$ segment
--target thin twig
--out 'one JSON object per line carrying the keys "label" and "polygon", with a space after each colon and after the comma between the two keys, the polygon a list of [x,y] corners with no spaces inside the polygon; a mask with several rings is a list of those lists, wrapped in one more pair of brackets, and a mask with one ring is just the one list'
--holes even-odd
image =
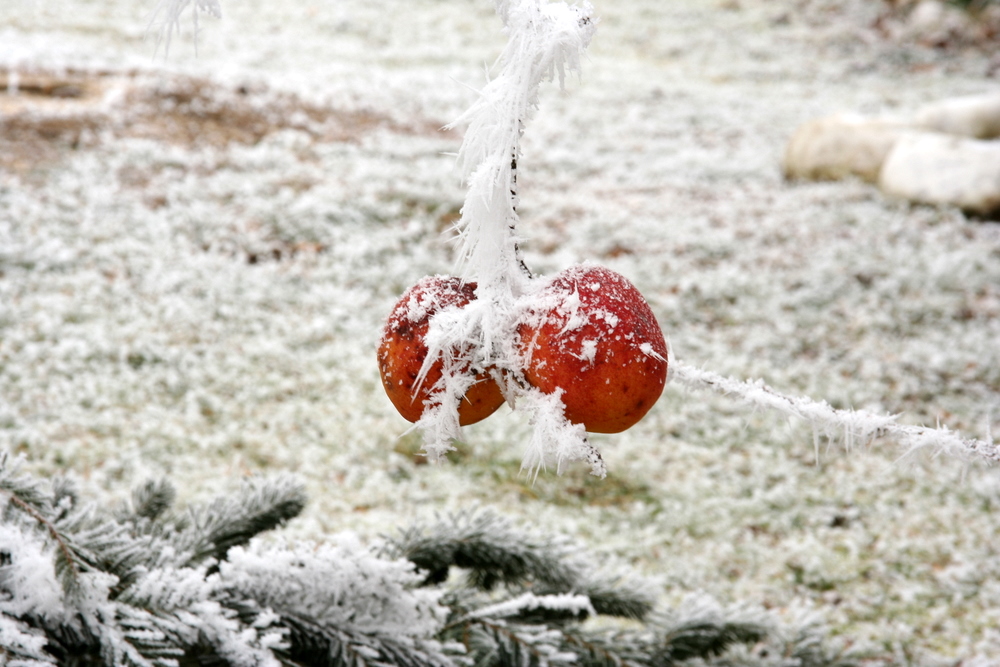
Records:
{"label": "thin twig", "polygon": [[991,464],[1000,462],[1000,448],[993,441],[964,438],[957,432],[944,427],[935,428],[898,424],[895,416],[877,414],[869,411],[835,409],[824,401],[817,401],[808,397],[793,397],[778,392],[760,380],[740,380],[695,367],[676,359],[671,359],[670,378],[691,389],[708,389],[724,395],[734,396],[751,405],[769,409],[805,420],[815,429],[829,436],[840,435],[844,440],[866,443],[881,437],[893,437],[908,449],[903,456],[925,447],[963,459],[977,459]]}
{"label": "thin twig", "polygon": [[58,530],[53,524],[32,506],[12,492],[8,492],[11,500],[14,504],[45,527],[58,545],[70,568],[75,583],[79,583],[80,572],[78,567],[72,550],[69,546],[63,539]]}

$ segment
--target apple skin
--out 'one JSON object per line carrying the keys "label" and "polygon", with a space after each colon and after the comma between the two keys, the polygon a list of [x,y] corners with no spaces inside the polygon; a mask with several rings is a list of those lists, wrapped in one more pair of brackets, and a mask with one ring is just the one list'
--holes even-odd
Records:
{"label": "apple skin", "polygon": [[[434,314],[448,307],[463,307],[475,298],[476,283],[449,276],[429,276],[422,279],[401,296],[388,317],[383,329],[377,355],[382,383],[388,397],[399,413],[410,422],[418,422],[435,385],[442,376],[443,360],[436,360],[418,386],[419,373],[429,351],[425,343],[430,321]],[[491,415],[505,402],[498,384],[485,371],[475,375],[475,383],[468,389],[458,407],[459,425],[473,424]]]}
{"label": "apple skin", "polygon": [[518,327],[520,351],[525,362],[524,377],[529,384],[548,394],[561,388],[566,417],[570,422],[583,424],[587,431],[597,433],[618,433],[634,425],[646,414],[662,393],[667,377],[667,349],[663,334],[648,304],[635,287],[621,274],[600,266],[573,266],[557,274],[535,299],[535,304],[544,304],[544,308],[534,310]]}

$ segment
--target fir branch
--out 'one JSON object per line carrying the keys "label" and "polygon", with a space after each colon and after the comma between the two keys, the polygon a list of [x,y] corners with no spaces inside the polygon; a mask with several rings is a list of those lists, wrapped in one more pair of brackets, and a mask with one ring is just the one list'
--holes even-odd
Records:
{"label": "fir branch", "polygon": [[53,495],[41,482],[26,474],[20,474],[21,465],[23,461],[22,457],[13,458],[6,452],[0,452],[0,491],[6,492],[9,496],[18,498],[23,504],[32,507],[39,515],[48,516],[52,514]]}
{"label": "fir branch", "polygon": [[445,581],[452,566],[468,569],[469,584],[487,592],[499,584],[515,586],[534,581],[561,592],[570,590],[579,577],[579,571],[567,561],[567,543],[538,538],[513,528],[508,520],[491,511],[457,513],[429,527],[416,526],[404,531],[386,546],[391,554],[408,559],[427,574],[426,583],[433,584]]}
{"label": "fir branch", "polygon": [[723,607],[713,599],[700,595],[690,595],[677,608],[658,613],[649,623],[649,629],[653,631],[649,649],[651,667],[665,667],[694,658],[709,658],[723,654],[732,646],[740,644],[753,644],[772,636],[776,630],[774,621],[765,611],[741,607]]}
{"label": "fir branch", "polygon": [[[700,598],[687,602],[678,610],[658,616],[650,625],[627,631],[583,631],[579,622],[584,617],[576,616],[577,623],[565,624],[566,616],[558,612],[563,605],[555,605],[556,614],[524,614],[525,595],[514,599],[486,606],[453,618],[446,627],[446,636],[463,642],[479,664],[487,664],[495,667],[525,664],[541,645],[545,654],[564,656],[573,654],[576,663],[590,667],[671,667],[695,658],[709,660],[724,653],[735,645],[753,645],[772,636],[772,628],[768,618],[762,613],[754,615],[741,610],[727,611]],[[801,650],[797,641],[788,647],[785,654],[813,658],[826,655],[821,641],[817,650]],[[841,664],[821,661],[808,662],[815,667]],[[542,612],[542,606],[529,599],[526,606]],[[813,635],[802,634],[804,646],[813,649],[804,639]],[[544,635],[536,635],[540,628],[546,628]]]}
{"label": "fir branch", "polygon": [[4,613],[0,613],[0,664],[25,667],[55,667],[56,663],[55,658],[46,652],[47,637],[40,630]]}
{"label": "fir branch", "polygon": [[447,662],[439,653],[432,639],[440,629],[446,610],[440,606],[438,593],[416,587],[420,580],[411,563],[404,560],[381,558],[346,534],[335,542],[324,544],[269,545],[256,541],[246,547],[233,548],[218,568],[220,602],[230,607],[268,610],[280,619],[280,624],[292,631],[287,640],[293,651],[303,647],[311,655],[316,652],[332,660],[347,660],[346,655],[353,655],[351,646],[360,647],[352,660],[391,661],[394,654],[405,664],[418,667]]}
{"label": "fir branch", "polygon": [[176,497],[176,489],[166,480],[155,481],[150,480],[135,489],[132,494],[132,507],[131,512],[135,518],[142,518],[154,521],[163,515],[172,505]]}
{"label": "fir branch", "polygon": [[510,623],[499,619],[466,617],[448,627],[444,636],[457,640],[465,646],[468,655],[475,667],[545,667],[551,664],[573,663],[576,659],[575,653],[564,650],[563,632],[541,624]]}
{"label": "fir branch", "polygon": [[439,653],[423,650],[416,644],[400,641],[391,637],[364,635],[349,632],[322,624],[298,615],[285,613],[281,615],[281,623],[290,630],[288,647],[277,651],[285,664],[306,667],[383,667],[390,665],[397,667],[455,667],[451,661]]}
{"label": "fir branch", "polygon": [[82,574],[86,572],[106,572],[120,579],[127,578],[135,568],[145,560],[149,552],[130,539],[127,527],[114,521],[97,516],[92,506],[80,506],[70,481],[61,479],[50,485],[55,489],[46,491],[41,483],[26,476],[17,476],[18,463],[10,464],[4,453],[0,458],[0,489],[8,494],[10,505],[28,516],[41,527],[56,546],[55,570],[67,596],[79,596],[82,592]]}
{"label": "fir branch", "polygon": [[659,645],[653,654],[652,665],[671,665],[694,658],[705,658],[719,655],[735,644],[751,644],[759,641],[768,636],[768,628],[761,624],[750,621],[721,621],[697,619],[691,619],[678,624],[658,639]]}
{"label": "fir branch", "polygon": [[538,537],[514,527],[504,518],[489,510],[465,512],[450,516],[429,527],[415,527],[403,532],[386,546],[387,553],[406,558],[426,572],[426,584],[436,584],[446,580],[452,566],[467,569],[467,583],[478,590],[491,591],[500,583],[511,590],[530,585],[537,595],[577,594],[588,597],[594,613],[638,620],[644,619],[653,609],[655,602],[649,580],[621,572],[609,572],[590,566],[573,544],[565,540]]}
{"label": "fir branch", "polygon": [[223,496],[204,507],[192,510],[188,518],[189,523],[183,531],[178,540],[189,555],[187,561],[180,564],[191,566],[209,559],[223,559],[231,547],[244,545],[260,533],[280,526],[301,513],[305,506],[306,496],[304,488],[300,482],[288,476],[267,479],[249,478],[235,496]]}
{"label": "fir branch", "polygon": [[51,502],[53,510],[52,517],[53,521],[58,522],[80,505],[76,485],[72,479],[64,476],[58,476],[52,480],[51,487]]}
{"label": "fir branch", "polygon": [[[340,667],[545,667],[574,663],[587,667],[668,667],[694,658],[720,665],[751,645],[772,651],[762,665],[794,660],[807,667],[846,667],[851,659],[831,649],[820,628],[773,626],[768,614],[727,610],[702,598],[650,619],[651,597],[638,578],[606,574],[592,566],[581,548],[559,537],[540,538],[490,511],[468,512],[442,519],[430,528],[411,528],[377,554],[346,534],[331,544],[272,545],[257,541],[228,550],[217,564],[205,554],[301,510],[302,488],[289,479],[255,480],[239,492],[189,512],[189,523],[176,529],[163,506],[134,522],[84,503],[71,502],[57,521],[45,515],[50,495],[30,477],[11,484],[9,467],[0,469],[0,489],[27,488],[35,506],[12,494],[0,532],[11,558],[0,570],[0,653],[34,666],[58,664],[67,667],[191,667],[198,665],[257,667],[332,665]],[[445,578],[451,565],[468,567],[472,576],[446,592],[419,587],[423,576],[413,568],[416,561],[431,562]],[[53,538],[80,562],[79,592],[66,596],[53,570],[60,555]],[[594,632],[581,623],[596,612],[644,620],[622,632]],[[199,558],[192,546],[204,548],[198,567],[183,566]],[[502,583],[506,591],[484,592]]]}
{"label": "fir branch", "polygon": [[531,624],[542,623],[558,624],[567,621],[580,621],[592,616],[595,612],[588,596],[571,594],[538,595],[528,592],[515,597],[481,607],[467,614],[467,618],[512,619],[518,622]]}
{"label": "fir branch", "polygon": [[670,378],[691,389],[708,389],[721,394],[733,396],[755,407],[765,408],[804,420],[811,424],[817,434],[822,433],[830,437],[840,437],[849,446],[855,443],[866,444],[880,437],[895,437],[905,449],[904,456],[922,448],[928,448],[960,458],[984,461],[990,464],[1000,462],[1000,447],[990,439],[985,441],[963,437],[945,427],[933,428],[898,424],[894,416],[876,414],[868,411],[835,409],[827,403],[806,397],[795,397],[782,394],[759,380],[743,381],[689,365],[679,360],[670,359]]}
{"label": "fir branch", "polygon": [[577,663],[583,667],[645,667],[648,663],[648,641],[643,637],[634,633],[587,633],[576,631],[567,631],[564,635],[565,646],[577,654]]}
{"label": "fir branch", "polygon": [[123,636],[148,658],[219,654],[221,647],[227,643],[225,635],[238,633],[243,627],[230,621],[237,615],[210,598],[215,594],[215,584],[207,579],[205,567],[197,569],[185,568],[166,568],[148,571],[116,598],[116,622],[124,628]]}
{"label": "fir branch", "polygon": [[[785,640],[786,647],[783,653],[801,667],[857,667],[862,664],[869,665],[881,665],[887,662],[884,658],[873,653],[871,649],[852,647],[849,642],[830,642],[827,638],[825,629],[815,616],[810,616],[796,627],[791,628],[791,637]],[[775,634],[782,634],[781,629]]]}
{"label": "fir branch", "polygon": [[167,526],[157,525],[146,519],[137,518],[130,513],[104,511],[92,504],[78,503],[61,514],[54,524],[81,563],[90,571],[107,573],[115,577],[116,581],[109,594],[114,598],[148,570],[164,565],[175,556],[176,550],[169,540],[159,534],[172,530]]}
{"label": "fir branch", "polygon": [[47,639],[46,649],[55,659],[58,664],[63,667],[75,667],[87,665],[100,665],[100,643],[98,638],[87,631],[82,623],[64,622],[56,624],[44,624],[33,618],[30,622],[45,633]]}
{"label": "fir branch", "polygon": [[125,588],[137,577],[140,570],[154,564],[159,557],[159,544],[152,538],[134,536],[129,525],[101,517],[88,507],[76,516],[67,517],[59,523],[60,530],[66,535],[74,551],[89,568],[113,575],[117,581],[112,590],[113,596]]}
{"label": "fir branch", "polygon": [[586,577],[581,581],[577,582],[573,589],[577,593],[588,596],[596,614],[640,621],[644,620],[653,612],[655,605],[655,587],[651,587],[648,579],[636,576],[621,575],[613,577],[598,574]]}
{"label": "fir branch", "polygon": [[55,569],[63,588],[67,595],[75,594],[80,588],[81,559],[67,538],[52,521],[53,510],[52,493],[44,489],[40,482],[27,475],[19,474],[21,459],[11,460],[7,453],[0,454],[0,491],[5,492],[9,500],[8,511],[3,512],[6,521],[11,507],[26,515],[46,532],[57,548],[57,555],[55,561]]}
{"label": "fir branch", "polygon": [[56,571],[63,575],[59,578],[64,582],[64,588],[68,594],[78,589],[80,574],[80,566],[78,557],[74,550],[52,522],[42,515],[40,511],[18,496],[10,494],[10,501],[16,506],[44,527],[51,538],[56,543],[59,555]]}

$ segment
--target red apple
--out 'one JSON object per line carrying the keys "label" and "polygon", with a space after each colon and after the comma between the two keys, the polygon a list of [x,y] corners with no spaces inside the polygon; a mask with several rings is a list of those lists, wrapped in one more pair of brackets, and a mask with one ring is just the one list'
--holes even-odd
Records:
{"label": "red apple", "polygon": [[573,423],[582,423],[587,431],[599,433],[617,433],[631,427],[645,415],[662,393],[667,374],[667,348],[662,332],[649,306],[635,287],[620,274],[600,266],[574,266],[558,274],[534,301],[538,306],[519,326],[520,348],[525,360],[524,375],[528,383],[547,394],[561,389],[566,418]]}
{"label": "red apple", "polygon": [[[443,362],[440,357],[434,362],[424,377],[420,379],[420,372],[429,351],[425,341],[431,318],[438,312],[449,307],[463,307],[475,298],[476,282],[462,282],[458,277],[435,276],[424,278],[404,293],[392,310],[384,326],[377,354],[383,386],[390,400],[402,416],[410,422],[419,420],[438,380],[442,377]],[[474,383],[467,391],[458,409],[460,425],[472,424],[486,418],[499,408],[504,398],[497,383],[485,371],[475,374]],[[455,355],[464,350],[452,350]]]}

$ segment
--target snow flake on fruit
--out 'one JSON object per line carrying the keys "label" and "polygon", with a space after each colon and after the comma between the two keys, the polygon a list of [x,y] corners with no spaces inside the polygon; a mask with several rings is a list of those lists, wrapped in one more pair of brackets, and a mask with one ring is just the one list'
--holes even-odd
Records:
{"label": "snow flake on fruit", "polygon": [[666,363],[666,357],[662,355],[655,350],[650,342],[643,342],[639,347],[640,351],[645,355],[653,357]]}
{"label": "snow flake on fruit", "polygon": [[565,332],[578,330],[587,324],[589,313],[580,310],[582,301],[578,292],[574,290],[571,294],[567,294],[562,299],[557,302],[558,306],[553,312],[549,314],[549,317],[559,317],[563,318],[563,331]]}
{"label": "snow flake on fruit", "polygon": [[582,361],[587,361],[593,363],[596,357],[597,352],[598,342],[595,338],[583,341],[581,345],[581,353],[579,357]]}
{"label": "snow flake on fruit", "polygon": [[620,318],[612,312],[605,310],[598,310],[595,316],[599,319],[603,319],[608,326],[608,330],[614,330],[620,320]]}

